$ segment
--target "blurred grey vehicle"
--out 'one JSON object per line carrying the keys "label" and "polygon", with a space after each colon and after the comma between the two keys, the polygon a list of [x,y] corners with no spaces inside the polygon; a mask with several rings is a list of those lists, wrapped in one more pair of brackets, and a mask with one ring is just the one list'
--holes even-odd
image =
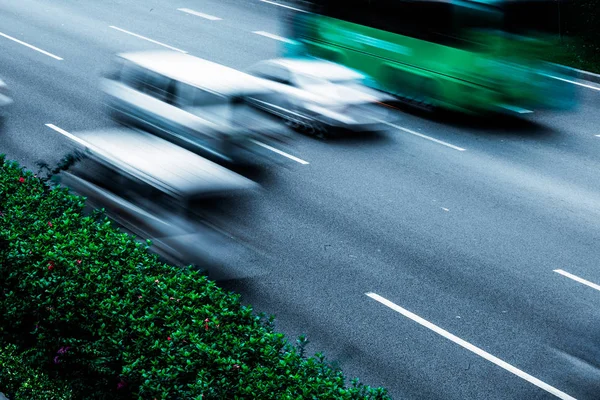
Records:
{"label": "blurred grey vehicle", "polygon": [[63,133],[83,158],[66,171],[59,174],[59,183],[87,199],[86,205],[92,208],[104,208],[108,216],[127,231],[142,240],[150,239],[153,243],[152,249],[166,261],[175,265],[216,266],[235,252],[245,251],[243,246],[238,246],[224,233],[207,221],[202,214],[201,204],[204,199],[236,193],[251,192],[259,187],[256,183],[172,143],[143,131],[122,128],[82,132],[75,134]]}
{"label": "blurred grey vehicle", "polygon": [[168,140],[220,163],[233,164],[243,164],[252,163],[265,154],[263,147],[257,145],[256,140],[266,144],[286,140],[285,130],[277,120],[259,113],[244,101],[249,94],[261,93],[268,90],[259,79],[234,69],[189,55],[170,51],[143,51],[117,55],[109,72],[103,80],[102,86],[106,96],[106,101],[113,117],[122,123],[141,127]]}
{"label": "blurred grey vehicle", "polygon": [[324,137],[337,131],[377,131],[386,129],[386,125],[380,121],[389,121],[390,112],[382,102],[392,98],[367,87],[363,83],[366,77],[356,71],[332,62],[315,59],[292,59],[280,58],[259,62],[245,71],[252,75],[269,81],[268,87],[273,90],[262,93],[253,94],[251,102],[256,107],[283,118],[290,125],[320,137]]}
{"label": "blurred grey vehicle", "polygon": [[0,78],[0,120],[8,115],[8,111],[10,106],[13,102],[9,89],[5,82]]}

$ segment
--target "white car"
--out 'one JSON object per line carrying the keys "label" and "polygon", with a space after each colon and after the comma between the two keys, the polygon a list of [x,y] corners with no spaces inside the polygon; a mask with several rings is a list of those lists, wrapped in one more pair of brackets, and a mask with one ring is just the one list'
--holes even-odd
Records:
{"label": "white car", "polygon": [[5,117],[7,109],[13,102],[12,98],[10,97],[10,93],[6,84],[3,80],[0,79],[0,119],[4,117]]}
{"label": "white car", "polygon": [[382,121],[386,121],[389,116],[388,108],[383,105],[382,101],[389,100],[388,96],[369,88],[363,84],[365,76],[351,69],[332,62],[314,59],[291,59],[281,58],[259,62],[245,71],[268,82],[269,90],[251,95],[251,103],[256,107],[285,119],[292,126],[301,128],[321,138],[338,130],[353,131],[377,131],[387,128]]}
{"label": "white car", "polygon": [[111,71],[103,81],[103,88],[111,114],[125,124],[139,126],[172,142],[211,159],[228,164],[244,164],[251,160],[251,155],[265,152],[253,143],[255,139],[265,142],[284,139],[279,135],[282,130],[280,124],[271,117],[258,112],[243,100],[250,93],[267,90],[261,80],[239,71],[210,61],[172,51],[143,51],[119,54],[114,60]]}
{"label": "white car", "polygon": [[149,238],[153,243],[152,250],[169,262],[176,265],[216,266],[229,256],[246,251],[226,234],[216,228],[204,217],[203,200],[224,198],[232,194],[250,194],[260,188],[258,184],[196,154],[159,137],[143,131],[124,128],[110,129],[73,133],[61,132],[69,141],[69,147],[73,147],[84,157],[73,166],[59,175],[61,185],[86,198],[86,203],[91,209],[103,208],[108,216],[128,232],[143,241]]}

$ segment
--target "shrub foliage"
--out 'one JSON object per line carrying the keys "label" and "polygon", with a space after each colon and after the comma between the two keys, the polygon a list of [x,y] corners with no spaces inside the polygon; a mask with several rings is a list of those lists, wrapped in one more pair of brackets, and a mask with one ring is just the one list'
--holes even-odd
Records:
{"label": "shrub foliage", "polygon": [[25,364],[42,366],[51,378],[69,382],[75,398],[98,399],[137,398],[146,399],[317,399],[388,399],[385,389],[367,387],[356,380],[347,385],[343,373],[318,354],[314,357],[304,357],[302,345],[291,345],[283,335],[273,330],[272,319],[255,314],[251,308],[240,303],[239,296],[225,291],[194,269],[173,267],[160,263],[156,257],[148,253],[148,247],[121,232],[99,213],[87,216],[82,215],[84,200],[61,188],[51,189],[41,180],[3,157],[0,161],[0,341],[17,345],[20,351],[26,351]]}
{"label": "shrub foliage", "polygon": [[51,379],[48,375],[38,369],[29,366],[23,363],[23,355],[19,353],[16,346],[12,345],[0,346],[0,391],[11,400],[73,400],[73,395],[66,383]]}

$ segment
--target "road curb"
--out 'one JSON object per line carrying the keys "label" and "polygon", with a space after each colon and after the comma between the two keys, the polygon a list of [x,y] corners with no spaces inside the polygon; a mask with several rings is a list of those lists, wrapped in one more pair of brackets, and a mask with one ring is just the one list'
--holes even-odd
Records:
{"label": "road curb", "polygon": [[596,83],[600,83],[600,74],[597,74],[586,71],[580,70],[575,70],[578,74],[579,79],[580,79]]}

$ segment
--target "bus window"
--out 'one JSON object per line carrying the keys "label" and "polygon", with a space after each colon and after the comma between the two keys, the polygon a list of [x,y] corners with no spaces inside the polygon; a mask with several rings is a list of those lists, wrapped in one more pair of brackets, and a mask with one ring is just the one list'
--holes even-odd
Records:
{"label": "bus window", "polygon": [[450,4],[442,2],[418,1],[394,1],[388,0],[382,3],[382,7],[377,10],[377,18],[375,28],[384,30],[420,39],[435,41],[439,41],[451,34],[452,22],[452,8]]}
{"label": "bus window", "polygon": [[453,7],[451,3],[440,1],[401,0],[330,0],[323,3],[323,12],[326,16],[402,35],[443,44],[452,39],[452,17]]}
{"label": "bus window", "polygon": [[349,0],[345,2],[341,0],[327,0],[322,2],[316,7],[322,9],[323,14],[330,17],[350,22],[368,26],[371,24],[372,20],[373,8],[375,5],[373,0]]}
{"label": "bus window", "polygon": [[535,33],[558,34],[560,25],[560,1],[542,1],[524,0],[526,1],[508,2],[503,7],[505,16],[504,19],[504,29],[509,33],[527,35]]}
{"label": "bus window", "polygon": [[463,4],[462,6],[456,6],[454,11],[453,20],[453,30],[456,41],[454,47],[475,50],[483,50],[484,43],[481,40],[482,37],[481,33],[490,32],[499,32],[502,28],[502,14],[499,9],[480,5]]}

